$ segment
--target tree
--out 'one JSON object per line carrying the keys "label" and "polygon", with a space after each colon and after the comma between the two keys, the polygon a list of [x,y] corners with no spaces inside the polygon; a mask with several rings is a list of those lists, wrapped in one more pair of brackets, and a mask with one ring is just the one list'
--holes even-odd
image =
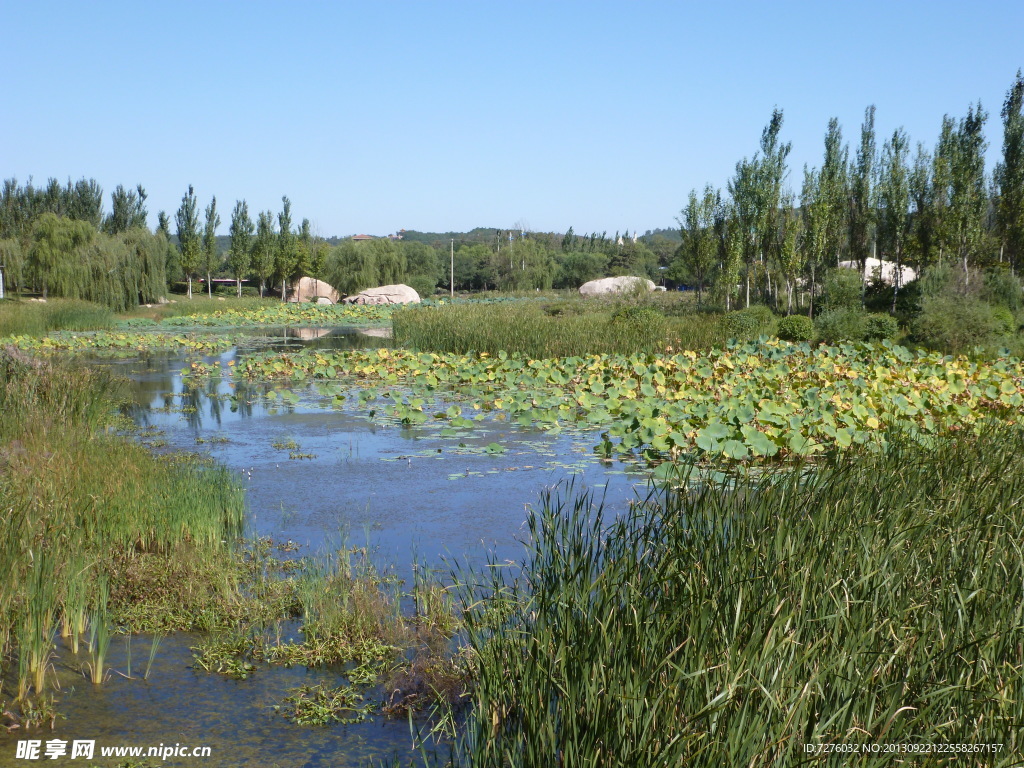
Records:
{"label": "tree", "polygon": [[[759,240],[757,226],[759,218],[759,199],[757,159],[755,155],[753,162],[745,159],[737,163],[735,177],[728,182],[728,188],[732,201],[730,220],[732,226],[729,232],[730,257],[734,253],[731,249],[738,248],[740,261],[746,265],[745,283],[746,307],[750,302],[750,278],[757,255],[757,247]],[[727,307],[729,302],[727,293]]]}
{"label": "tree", "polygon": [[248,211],[247,203],[244,199],[237,201],[232,213],[231,225],[229,230],[230,242],[228,261],[231,272],[236,281],[237,296],[241,298],[241,282],[245,275],[249,272],[252,261],[252,254],[254,225]]}
{"label": "tree", "polygon": [[205,269],[209,297],[212,298],[212,275],[219,266],[219,257],[216,238],[216,229],[221,225],[221,219],[216,209],[216,197],[214,196],[205,210],[205,222],[203,238],[203,265]]}
{"label": "tree", "polygon": [[803,218],[800,240],[797,245],[803,250],[803,262],[810,267],[810,303],[809,314],[813,318],[814,310],[814,293],[817,267],[824,265],[825,255],[830,254],[829,225],[835,219],[831,218],[835,211],[822,188],[822,175],[815,169],[805,167],[803,184],[801,191],[801,211]]}
{"label": "tree", "polygon": [[1014,270],[1019,270],[1024,263],[1024,110],[1024,77],[1019,69],[1013,84],[1008,92],[1001,111],[1003,123],[1003,148],[1001,161],[996,167],[994,175],[998,191],[996,206],[996,222],[1001,244],[1001,253],[1005,254]]}
{"label": "tree", "polygon": [[780,214],[780,225],[778,239],[776,243],[776,259],[786,284],[787,294],[787,316],[793,313],[793,294],[796,279],[803,270],[807,252],[801,247],[803,220],[799,212],[794,208],[791,196],[783,196]]}
{"label": "tree", "polygon": [[188,298],[192,299],[192,279],[200,265],[202,253],[199,230],[197,203],[192,184],[188,186],[188,190],[182,201],[175,218],[180,251],[180,259],[181,267],[186,276],[188,286],[187,291]]}
{"label": "tree", "polygon": [[911,221],[909,213],[910,199],[909,171],[907,165],[909,141],[903,129],[897,129],[883,147],[881,177],[879,188],[879,222],[878,227],[882,250],[896,265],[894,276],[892,311],[895,312],[898,293],[902,277],[902,268],[906,245],[911,229]]}
{"label": "tree", "polygon": [[118,185],[112,194],[112,213],[104,220],[103,231],[112,235],[136,228],[145,228],[147,224],[147,212],[144,205],[147,195],[140,183],[135,190],[126,190],[123,185]]}
{"label": "tree", "polygon": [[277,239],[274,229],[274,215],[270,210],[259,213],[255,241],[253,247],[252,269],[259,282],[260,297],[263,298],[268,279],[274,274],[277,245]]}

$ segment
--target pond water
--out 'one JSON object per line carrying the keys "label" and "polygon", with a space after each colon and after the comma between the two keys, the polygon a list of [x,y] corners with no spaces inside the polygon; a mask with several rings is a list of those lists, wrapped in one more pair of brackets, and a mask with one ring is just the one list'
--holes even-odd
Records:
{"label": "pond water", "polygon": [[[299,555],[316,555],[345,544],[369,547],[378,566],[410,584],[414,561],[446,571],[451,565],[521,558],[528,504],[536,503],[543,489],[570,481],[595,489],[610,510],[623,509],[646,487],[644,475],[624,464],[605,465],[595,460],[591,448],[598,439],[592,434],[555,434],[487,421],[455,436],[442,436],[439,424],[405,427],[375,423],[366,416],[370,405],[335,411],[313,389],[298,390],[299,400],[285,407],[262,396],[260,389],[225,380],[207,380],[191,386],[182,379],[183,357],[158,354],[139,359],[94,361],[129,378],[137,405],[133,415],[142,430],[140,438],[158,452],[186,450],[205,453],[239,473],[247,492],[249,534],[300,544]],[[333,671],[262,666],[245,681],[191,669],[193,635],[177,634],[161,639],[147,680],[141,679],[148,663],[150,638],[113,638],[110,661],[114,673],[103,686],[92,686],[79,672],[80,662],[65,653],[55,664],[62,688],[58,709],[67,718],[53,731],[36,732],[30,738],[94,739],[99,747],[177,745],[211,747],[211,758],[167,758],[161,765],[365,766],[394,755],[412,757],[409,724],[378,716],[364,724],[323,727],[294,726],[271,710],[296,685],[338,679]],[[377,346],[388,341],[337,330],[329,332],[268,333],[245,347],[312,345],[325,348]],[[14,758],[18,734],[0,734],[0,766],[26,764]],[[247,353],[235,349],[206,360],[225,363]],[[115,765],[120,761],[97,754],[95,764]],[[487,451],[496,442],[504,451]],[[88,761],[63,759],[72,765]]]}

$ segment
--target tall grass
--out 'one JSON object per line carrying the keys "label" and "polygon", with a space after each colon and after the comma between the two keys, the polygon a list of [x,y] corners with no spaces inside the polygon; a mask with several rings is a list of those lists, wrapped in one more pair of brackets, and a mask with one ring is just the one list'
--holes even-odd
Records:
{"label": "tall grass", "polygon": [[127,570],[126,564],[147,554],[174,560],[187,545],[188,557],[198,561],[219,559],[223,540],[241,529],[244,502],[239,484],[224,470],[203,468],[189,462],[170,463],[153,457],[146,449],[106,430],[117,399],[117,384],[102,373],[33,360],[9,349],[0,351],[0,570],[4,575],[4,587],[0,592],[0,661],[18,657],[20,697],[42,694],[53,638],[59,628],[74,650],[90,625],[93,675],[101,679],[106,642],[109,574]]}
{"label": "tall grass", "polygon": [[[607,523],[590,494],[548,495],[530,521],[532,538],[520,568],[484,568],[463,586],[467,639],[477,657],[477,677],[464,745],[468,764],[481,766],[773,766],[811,763],[889,765],[922,759],[920,754],[807,753],[804,745],[879,745],[1002,744],[999,752],[958,755],[957,765],[1018,765],[1024,729],[1024,431],[1013,429],[974,440],[949,441],[931,453],[898,444],[884,456],[840,455],[810,471],[781,470],[728,487],[692,486],[686,491],[657,491],[625,517]],[[940,764],[954,756],[931,753],[928,764]]]}
{"label": "tall grass", "polygon": [[28,335],[39,336],[54,330],[67,330],[80,331],[109,329],[113,327],[115,318],[110,309],[92,302],[77,300],[52,299],[46,302],[18,301],[8,300],[0,301],[0,338],[13,335]]}

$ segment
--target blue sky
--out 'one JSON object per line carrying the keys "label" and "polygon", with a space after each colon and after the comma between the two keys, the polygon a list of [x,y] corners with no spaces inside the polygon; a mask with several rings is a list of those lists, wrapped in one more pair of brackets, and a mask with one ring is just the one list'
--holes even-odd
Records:
{"label": "blue sky", "polygon": [[119,183],[146,186],[152,225],[160,208],[173,215],[190,183],[204,206],[216,194],[226,233],[234,200],[245,197],[251,210],[280,210],[282,194],[290,196],[296,221],[308,216],[321,235],[386,234],[401,228],[438,231],[525,224],[536,230],[639,230],[673,225],[690,188],[725,184],[739,158],[755,153],[761,130],[776,105],[785,111],[783,138],[793,143],[789,183],[798,190],[803,163],[819,164],[827,119],[838,116],[847,139],[854,145],[866,105],[876,104],[879,141],[902,125],[914,140],[933,146],[943,114],[961,116],[979,97],[989,114],[990,166],[1001,148],[1000,105],[1017,69],[1024,66],[1024,2],[1007,0],[970,5],[964,2],[765,3],[606,2],[58,3],[0,0],[6,72],[0,140],[0,175],[21,181],[95,177],[108,193]]}

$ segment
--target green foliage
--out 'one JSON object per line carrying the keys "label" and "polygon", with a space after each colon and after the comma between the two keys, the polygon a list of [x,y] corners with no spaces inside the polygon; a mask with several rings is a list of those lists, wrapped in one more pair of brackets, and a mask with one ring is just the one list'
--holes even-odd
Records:
{"label": "green foliage", "polygon": [[239,298],[241,296],[241,281],[249,272],[252,265],[254,225],[249,215],[247,204],[245,200],[238,200],[235,205],[232,215],[230,230],[231,239],[228,260],[232,275],[236,278]]}
{"label": "green foliage", "polygon": [[819,337],[827,343],[837,343],[843,341],[860,341],[866,339],[868,315],[858,306],[850,308],[829,309],[818,316],[814,322]]}
{"label": "green foliage", "polygon": [[181,205],[178,210],[175,217],[180,254],[180,265],[186,276],[188,283],[188,297],[192,296],[192,279],[200,267],[203,252],[199,229],[198,203],[192,185],[189,185],[187,193],[183,196]]}
{"label": "green foliage", "polygon": [[980,298],[993,306],[1004,307],[1015,313],[1021,310],[1024,305],[1024,291],[1022,291],[1021,281],[1007,269],[990,269],[985,273],[983,286],[980,293]]}
{"label": "green foliage", "polygon": [[899,333],[899,325],[897,319],[890,315],[878,313],[867,314],[864,324],[864,339],[871,341],[887,339],[895,339]]}
{"label": "green foliage", "polygon": [[780,339],[793,342],[808,342],[814,339],[815,333],[814,323],[811,319],[803,315],[793,315],[781,318],[778,322],[778,327],[777,334]]}
{"label": "green foliage", "polygon": [[826,272],[824,280],[823,308],[829,310],[861,308],[862,284],[862,279],[856,270],[837,268]]}
{"label": "green foliage", "polygon": [[564,288],[577,289],[583,284],[592,280],[598,279],[606,275],[609,261],[605,254],[597,252],[576,252],[564,253],[563,255],[557,257],[557,273],[553,282],[554,288]]}

